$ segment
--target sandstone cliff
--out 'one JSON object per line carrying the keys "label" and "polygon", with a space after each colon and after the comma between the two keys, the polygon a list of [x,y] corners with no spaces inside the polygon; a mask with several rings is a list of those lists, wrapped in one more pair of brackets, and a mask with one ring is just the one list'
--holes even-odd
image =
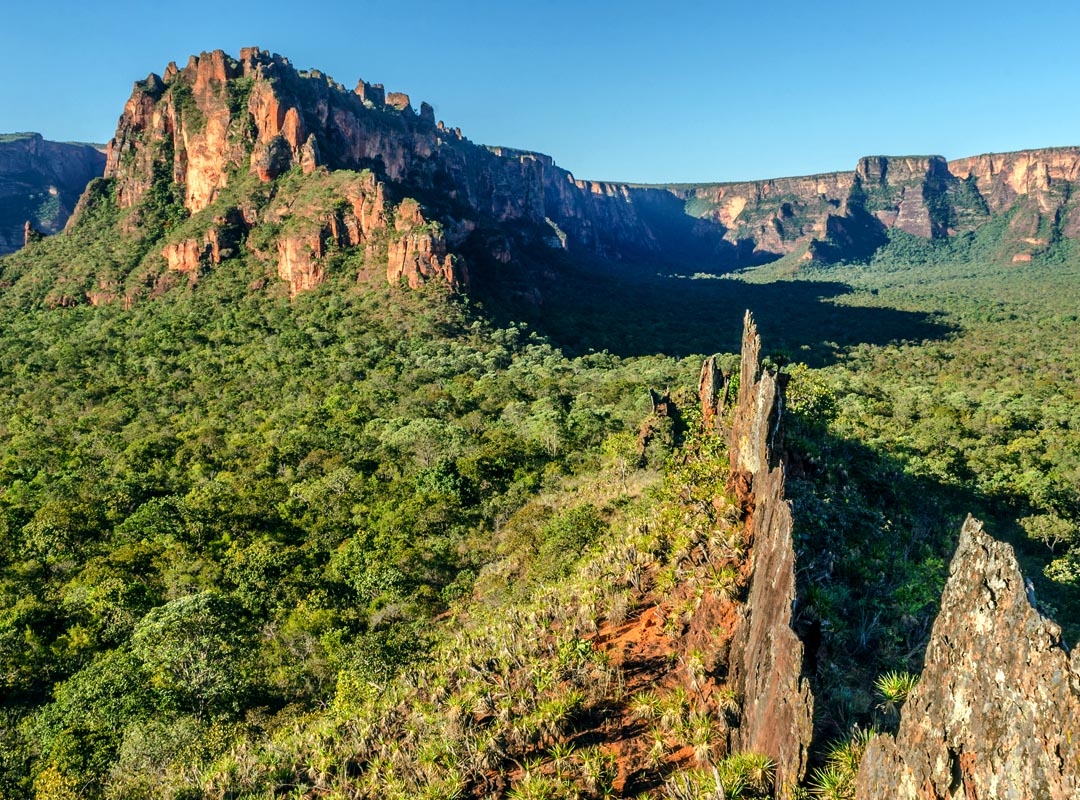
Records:
{"label": "sandstone cliff", "polygon": [[[995,215],[1010,214],[1006,257],[1028,261],[1059,238],[1080,235],[1080,213],[1074,200],[1080,149],[1063,149],[980,157],[947,163],[941,157],[864,157],[852,172],[744,183],[657,187],[579,180],[545,155],[508,148],[478,146],[435,117],[433,106],[361,79],[352,91],[317,70],[297,70],[282,56],[247,47],[235,59],[221,51],[201,54],[136,83],[108,148],[106,167],[127,235],[144,236],[148,208],[177,207],[192,219],[179,226],[172,211],[160,225],[169,234],[153,249],[161,269],[192,277],[233,254],[256,251],[295,293],[318,285],[342,253],[361,253],[366,266],[354,267],[359,278],[381,274],[414,287],[434,278],[460,290],[471,284],[465,253],[484,264],[484,279],[517,273],[523,296],[542,298],[520,266],[549,246],[567,250],[574,257],[597,256],[654,272],[658,263],[715,272],[769,261],[794,252],[823,262],[868,256],[885,243],[890,228],[928,239],[969,232]],[[318,202],[293,204],[283,195],[284,179],[301,174],[332,187]],[[322,180],[342,172],[363,176],[352,181]],[[417,212],[399,213],[406,201],[417,201]],[[395,220],[416,218],[404,228]],[[141,272],[136,284],[149,285]]]}
{"label": "sandstone cliff", "polygon": [[94,178],[103,175],[106,155],[91,145],[52,142],[35,133],[12,135],[0,135],[0,255],[17,250],[25,243],[27,222],[33,231],[44,234],[56,233],[64,227],[86,185]]}
{"label": "sandstone cliff", "polygon": [[[544,155],[502,148],[481,148],[435,119],[433,107],[422,102],[418,113],[407,96],[361,81],[352,92],[316,70],[299,72],[284,57],[245,47],[236,60],[220,51],[193,56],[182,69],[171,63],[162,76],[152,74],[136,84],[109,145],[106,175],[115,180],[117,200],[122,209],[135,209],[152,195],[155,185],[174,185],[188,214],[197,215],[216,203],[250,175],[269,185],[296,168],[304,174],[346,170],[374,175],[365,202],[383,206],[387,221],[405,198],[423,198],[423,220],[405,230],[401,225],[380,226],[389,232],[380,249],[390,281],[402,279],[414,286],[436,275],[458,288],[468,284],[462,257],[453,251],[463,238],[479,227],[508,223],[533,229],[538,242],[558,230],[565,248],[612,258],[661,253],[663,243],[636,209],[634,192],[626,186],[579,181]],[[279,271],[297,291],[319,283],[327,234],[314,232],[278,244]],[[189,271],[194,261],[205,262],[209,234],[203,230],[192,240],[167,242],[164,254],[172,268]],[[339,220],[351,234],[331,236],[344,246],[356,246],[355,230],[373,231],[357,216]],[[258,212],[243,214],[249,229],[268,220]],[[491,257],[505,264],[512,256],[502,237],[503,247]],[[338,194],[333,201],[343,208],[354,200]],[[137,229],[140,217],[132,212],[127,228]]]}
{"label": "sandstone cliff", "polygon": [[1037,612],[1011,547],[987,536],[978,522],[970,517],[964,525],[927,651],[921,681],[903,709],[897,737],[877,736],[870,744],[861,763],[857,796],[863,799],[898,798],[983,800],[989,798],[1073,800],[1080,796],[1080,648],[1074,647],[1070,658],[1058,626]]}
{"label": "sandstone cliff", "polygon": [[1010,214],[1005,256],[1024,262],[1048,246],[1056,236],[1080,237],[1080,208],[1073,198],[1080,182],[1080,148],[1057,148],[973,157],[947,162],[940,156],[902,157],[877,156],[861,158],[854,171],[741,183],[670,187],[685,203],[687,214],[714,221],[725,229],[724,238],[752,261],[762,262],[795,252],[824,261],[867,256],[886,241],[885,232],[892,228],[927,239],[938,239],[973,231],[996,215]]}

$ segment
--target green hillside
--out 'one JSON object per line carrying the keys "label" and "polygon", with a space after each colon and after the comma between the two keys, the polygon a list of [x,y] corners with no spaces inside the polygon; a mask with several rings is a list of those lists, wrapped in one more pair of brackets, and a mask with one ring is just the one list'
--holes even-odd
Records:
{"label": "green hillside", "polygon": [[[361,248],[339,255],[323,284],[292,299],[269,260],[245,250],[193,275],[158,282],[128,307],[118,299],[70,305],[105,277],[123,284],[152,263],[159,278],[164,231],[182,223],[171,197],[148,196],[142,238],[123,235],[105,181],[76,228],[0,261],[0,682],[0,796],[13,798],[516,797],[698,796],[719,778],[729,797],[770,794],[771,766],[760,755],[724,751],[738,699],[727,689],[723,659],[689,646],[688,621],[704,601],[732,615],[744,598],[747,546],[733,531],[723,439],[699,429],[696,390],[702,354],[734,351],[744,308],[756,311],[770,361],[788,374],[786,424],[801,587],[797,621],[813,648],[819,796],[846,796],[825,785],[825,763],[855,751],[866,728],[896,723],[881,676],[917,674],[962,515],[973,511],[1018,548],[1042,608],[1076,638],[1080,607],[1080,355],[1074,346],[1080,297],[1080,255],[1064,240],[1022,265],[1001,256],[1005,224],[936,244],[896,232],[870,262],[824,266],[787,261],[725,279],[657,274],[536,251],[555,274],[537,306],[496,285],[453,296],[435,282],[417,291],[354,279],[365,267]],[[656,626],[650,660],[626,661],[625,625]]]}

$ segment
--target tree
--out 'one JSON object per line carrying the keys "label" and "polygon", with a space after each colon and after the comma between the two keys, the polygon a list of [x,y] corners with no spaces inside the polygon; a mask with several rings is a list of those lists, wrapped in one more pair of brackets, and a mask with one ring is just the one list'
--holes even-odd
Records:
{"label": "tree", "polygon": [[214,591],[205,591],[176,599],[148,613],[137,625],[133,638],[134,653],[142,660],[151,676],[151,683],[163,696],[167,704],[187,709],[199,720],[208,712],[218,711],[237,705],[245,684],[246,637],[239,623],[239,609],[232,601]]}

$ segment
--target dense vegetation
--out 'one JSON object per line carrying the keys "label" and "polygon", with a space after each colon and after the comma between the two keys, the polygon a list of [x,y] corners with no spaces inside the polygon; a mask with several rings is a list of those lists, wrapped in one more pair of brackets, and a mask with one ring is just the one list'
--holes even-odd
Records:
{"label": "dense vegetation", "polygon": [[[79,227],[0,262],[0,591],[0,797],[117,797],[430,796],[598,797],[651,792],[695,798],[722,782],[729,798],[772,791],[768,759],[722,749],[737,709],[718,659],[686,638],[688,621],[703,604],[729,609],[743,599],[746,551],[722,488],[727,458],[718,439],[700,433],[693,407],[700,353],[734,348],[743,307],[755,308],[771,360],[788,372],[788,443],[801,583],[798,626],[810,642],[820,748],[811,785],[820,796],[844,797],[867,727],[890,725],[919,668],[962,514],[974,510],[1017,546],[1043,607],[1075,639],[1080,600],[1080,354],[1074,351],[1080,260],[1068,242],[1019,267],[1001,259],[1002,223],[951,243],[930,243],[897,233],[869,262],[816,268],[779,263],[731,280],[655,276],[642,269],[625,281],[609,266],[556,263],[565,283],[547,288],[543,308],[515,306],[512,294],[482,296],[483,308],[431,286],[420,292],[354,282],[358,256],[336,252],[327,284],[290,300],[257,256],[230,259],[192,280],[161,281],[160,241],[188,225],[164,179],[136,212],[141,238],[115,235],[122,220],[103,181]],[[619,660],[615,630],[648,612],[657,623],[665,656],[640,671]],[[118,298],[135,283],[146,289],[129,309]],[[668,390],[674,403],[661,413],[650,390]]]}

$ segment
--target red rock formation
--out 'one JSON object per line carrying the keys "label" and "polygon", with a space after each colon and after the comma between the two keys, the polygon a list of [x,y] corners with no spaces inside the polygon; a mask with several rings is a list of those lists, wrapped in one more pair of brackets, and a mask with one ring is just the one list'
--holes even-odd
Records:
{"label": "red rock formation", "polygon": [[391,92],[386,95],[386,104],[391,107],[401,111],[411,110],[411,101],[409,95],[399,92]]}
{"label": "red rock formation", "polygon": [[865,211],[883,229],[895,228],[925,238],[939,238],[975,229],[993,214],[1002,213],[1017,203],[1021,205],[1014,246],[1027,256],[1047,245],[1022,241],[1049,226],[1059,225],[1062,233],[1070,238],[1080,236],[1080,207],[1070,206],[1069,197],[1080,182],[1080,148],[1058,148],[961,159],[946,163],[941,157],[864,157],[853,172],[732,184],[718,184],[672,189],[697,214],[725,226],[727,241],[751,243],[754,253],[783,255],[808,246],[812,254],[823,252],[814,245],[838,235],[840,249],[857,245],[859,223],[850,219],[854,209]]}
{"label": "red rock formation", "polygon": [[691,208],[701,208],[700,216],[718,222],[726,231],[725,238],[733,244],[743,241],[752,242],[752,252],[765,256],[777,256],[792,252],[824,234],[825,217],[836,211],[848,197],[854,182],[854,173],[830,173],[813,176],[738,183],[705,185],[691,189],[676,189],[675,193],[683,199],[695,203]]}
{"label": "red rock formation", "polygon": [[25,246],[30,244],[33,242],[38,241],[42,238],[42,234],[34,228],[30,221],[28,220],[24,223],[23,234],[23,245]]}
{"label": "red rock formation", "polygon": [[957,798],[1013,798],[1020,800],[1074,800],[1080,796],[1080,648],[1066,649],[1059,626],[1036,611],[1011,547],[984,534],[981,523],[970,517],[965,521],[930,640],[920,682],[903,707],[898,736],[879,735],[869,744],[859,770],[857,797],[861,800],[897,799],[942,800]]}
{"label": "red rock formation", "polygon": [[380,108],[386,104],[385,90],[382,84],[369,84],[360,79],[353,92],[367,105],[376,108]]}
{"label": "red rock formation", "polygon": [[948,168],[959,180],[972,180],[992,212],[997,213],[1008,209],[1019,197],[1032,196],[1044,213],[1049,213],[1059,204],[1051,197],[1054,186],[1080,183],[1080,148],[1066,147],[983,155],[949,161]]}
{"label": "red rock formation", "polygon": [[699,396],[701,403],[703,425],[710,430],[717,429],[725,409],[731,376],[722,372],[715,355],[706,359],[703,364],[699,381]]}
{"label": "red rock formation", "polygon": [[194,239],[189,239],[166,245],[162,253],[170,270],[188,274],[193,277],[197,277],[200,268],[209,252],[208,246],[201,241]]}
{"label": "red rock formation", "polygon": [[386,206],[384,185],[368,173],[360,182],[346,186],[345,195],[351,206],[355,223],[355,233],[350,234],[349,243],[354,246],[360,243],[363,238],[370,237],[373,233],[386,227]]}
{"label": "red rock formation", "polygon": [[[184,206],[193,214],[211,205],[235,176],[249,170],[268,184],[298,165],[304,172],[371,169],[398,196],[439,196],[464,213],[472,227],[510,222],[532,229],[537,242],[549,241],[552,226],[559,232],[559,247],[617,258],[648,256],[719,268],[766,261],[803,248],[813,257],[849,257],[851,248],[871,251],[884,241],[883,231],[892,226],[919,236],[939,237],[976,227],[988,214],[980,194],[989,192],[991,209],[1016,197],[1033,197],[1032,214],[1017,215],[1014,254],[1034,254],[1050,240],[1046,226],[1080,235],[1080,207],[1068,206],[1066,188],[1076,182],[1080,151],[1047,151],[955,163],[955,175],[940,157],[862,159],[854,172],[748,183],[658,188],[578,180],[544,155],[502,148],[480,148],[434,120],[434,110],[424,102],[416,114],[407,96],[361,80],[351,93],[318,71],[297,72],[284,57],[245,47],[236,61],[220,51],[194,56],[182,70],[170,64],[164,79],[153,75],[135,85],[108,150],[107,175],[116,179],[117,200],[123,209],[137,205],[155,182],[171,176],[183,189]],[[258,225],[257,204],[240,202],[248,225]],[[418,254],[428,246],[418,240],[395,249]]]}
{"label": "red rock formation", "polygon": [[419,114],[421,121],[426,124],[434,126],[436,122],[434,114],[434,110],[432,106],[426,102],[421,102],[420,114]]}
{"label": "red rock formation", "polygon": [[447,252],[447,245],[440,226],[427,223],[422,214],[419,204],[407,198],[398,206],[395,221],[395,231],[401,235],[389,241],[387,251],[387,279],[392,285],[404,281],[414,289],[433,278],[441,278],[454,290],[466,289],[468,285],[468,276],[463,259]]}
{"label": "red rock formation", "polygon": [[[155,164],[167,159],[172,176],[184,189],[185,206],[194,213],[212,203],[235,171],[249,168],[268,183],[299,163],[307,173],[323,163],[331,170],[377,164],[380,178],[432,190],[434,174],[443,176],[439,189],[480,216],[545,225],[548,218],[556,219],[575,245],[614,256],[629,248],[658,253],[658,241],[636,213],[628,187],[577,182],[545,156],[480,148],[464,140],[458,129],[437,128],[432,107],[425,103],[414,114],[407,94],[384,92],[381,86],[360,81],[354,93],[347,92],[318,71],[298,73],[285,59],[254,48],[244,48],[236,62],[220,51],[192,58],[184,69],[169,68],[167,82],[154,75],[136,85],[110,145],[107,174],[117,179],[119,205],[130,208],[143,198],[154,180]],[[233,87],[239,77],[248,82],[246,90]]]}
{"label": "red rock formation", "polygon": [[278,261],[278,277],[289,283],[291,294],[295,296],[298,292],[314,288],[322,282],[324,275],[321,259],[325,254],[322,235],[317,234],[305,236],[285,236],[277,241]]}

